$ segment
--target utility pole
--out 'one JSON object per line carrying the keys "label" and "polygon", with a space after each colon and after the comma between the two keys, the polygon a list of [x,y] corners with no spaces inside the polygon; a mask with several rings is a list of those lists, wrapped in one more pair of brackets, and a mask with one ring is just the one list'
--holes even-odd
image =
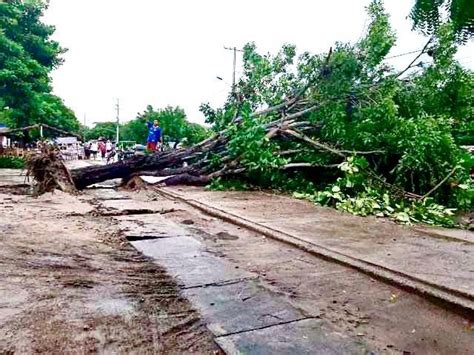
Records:
{"label": "utility pole", "polygon": [[120,103],[118,98],[115,106],[116,110],[116,145],[118,145],[119,141],[119,135],[120,127],[119,129],[120,121],[119,117],[120,111]]}
{"label": "utility pole", "polygon": [[232,84],[232,93],[235,98],[236,88],[236,67],[237,55],[237,51],[242,52],[244,51],[240,49],[238,49],[234,46],[235,47],[228,47],[224,46],[224,49],[233,51],[233,65]]}

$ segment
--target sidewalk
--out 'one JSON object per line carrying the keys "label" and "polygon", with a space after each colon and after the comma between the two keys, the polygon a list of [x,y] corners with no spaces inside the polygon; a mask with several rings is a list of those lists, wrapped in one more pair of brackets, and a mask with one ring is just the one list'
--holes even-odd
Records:
{"label": "sidewalk", "polygon": [[474,232],[465,232],[457,234],[443,233],[443,229],[433,229],[434,233],[424,232],[418,227],[409,227],[398,225],[383,219],[357,217],[328,208],[318,207],[306,201],[297,200],[287,196],[275,195],[259,192],[226,192],[206,191],[200,188],[186,187],[171,188],[167,187],[159,190],[165,193],[171,194],[212,214],[221,214],[221,218],[225,216],[265,234],[273,234],[279,239],[298,245],[302,248],[383,278],[438,298],[469,308],[474,310]]}

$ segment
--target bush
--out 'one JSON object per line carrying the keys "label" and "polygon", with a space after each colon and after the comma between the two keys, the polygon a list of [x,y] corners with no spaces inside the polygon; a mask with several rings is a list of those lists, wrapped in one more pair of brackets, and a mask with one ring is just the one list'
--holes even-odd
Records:
{"label": "bush", "polygon": [[25,160],[22,158],[18,157],[14,157],[4,156],[5,157],[0,157],[0,168],[7,169],[23,169],[25,165]]}

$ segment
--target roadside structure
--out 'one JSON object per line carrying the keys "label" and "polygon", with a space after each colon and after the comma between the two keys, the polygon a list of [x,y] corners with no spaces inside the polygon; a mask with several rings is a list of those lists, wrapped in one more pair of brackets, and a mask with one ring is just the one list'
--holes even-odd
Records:
{"label": "roadside structure", "polygon": [[5,125],[0,125],[0,155],[7,155],[22,156],[27,147],[17,139],[19,133],[28,132],[34,130],[39,130],[40,138],[44,139],[44,130],[46,129],[60,135],[67,136],[65,137],[56,138],[56,142],[66,142],[66,145],[76,143],[83,139],[80,135],[73,133],[54,127],[44,124],[38,124],[19,128],[9,128]]}

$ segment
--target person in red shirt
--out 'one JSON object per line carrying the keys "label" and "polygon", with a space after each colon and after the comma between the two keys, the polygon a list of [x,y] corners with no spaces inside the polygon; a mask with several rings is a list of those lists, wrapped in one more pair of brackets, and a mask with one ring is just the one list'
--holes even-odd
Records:
{"label": "person in red shirt", "polygon": [[100,152],[102,159],[105,159],[106,153],[106,144],[101,140],[98,145],[98,148]]}

